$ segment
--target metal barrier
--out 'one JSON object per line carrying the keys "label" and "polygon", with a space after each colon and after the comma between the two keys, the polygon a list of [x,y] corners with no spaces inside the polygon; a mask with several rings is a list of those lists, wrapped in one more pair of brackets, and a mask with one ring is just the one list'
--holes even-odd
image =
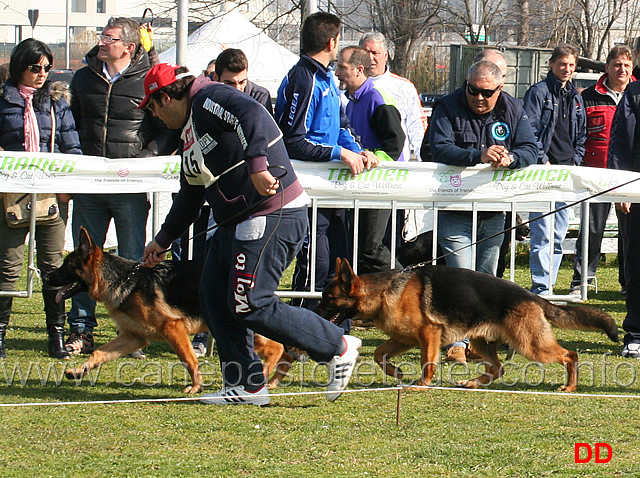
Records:
{"label": "metal barrier", "polygon": [[[516,250],[517,242],[515,238],[516,213],[540,212],[545,213],[552,211],[556,201],[549,202],[491,203],[484,202],[456,203],[401,201],[344,200],[312,198],[311,210],[312,214],[310,250],[310,291],[277,290],[276,294],[282,298],[302,298],[317,299],[321,298],[321,292],[315,292],[315,267],[316,249],[314,240],[316,233],[315,220],[318,208],[342,208],[354,210],[352,248],[354,258],[358,256],[358,212],[362,209],[391,209],[391,244],[396,244],[397,210],[433,210],[433,236],[437,238],[437,217],[440,210],[472,211],[472,264],[475,269],[476,242],[478,223],[478,212],[487,211],[503,211],[512,213],[510,251],[509,280],[515,283]],[[588,278],[583,274],[581,285],[581,292],[579,296],[570,294],[558,295],[553,293],[553,284],[549,285],[550,295],[545,296],[548,300],[574,302],[587,300]],[[582,249],[581,254],[582,270],[587,271],[589,208],[585,207],[581,219]],[[550,241],[550,270],[554,269],[553,241]],[[555,228],[555,215],[550,215],[552,238]],[[432,258],[437,257],[437,241],[433,241]],[[391,247],[391,264],[395,263],[396,249]],[[354,259],[353,269],[357,274],[357,261]],[[554,260],[562,260],[561,257]]]}
{"label": "metal barrier", "polygon": [[[516,212],[550,212],[555,202],[525,202],[498,203],[476,202],[468,203],[403,201],[343,199],[330,199],[312,198],[312,203],[310,207],[312,212],[311,237],[314,238],[316,234],[316,220],[318,208],[341,208],[354,210],[352,246],[353,258],[358,256],[359,213],[360,209],[391,209],[391,244],[397,244],[397,211],[428,210],[433,211],[433,225],[434,237],[437,237],[437,222],[438,212],[442,210],[472,211],[472,234],[474,239],[472,248],[473,264],[475,268],[475,240],[477,233],[477,213],[483,211],[497,211],[512,212],[512,222],[509,271],[509,280],[515,281],[515,255],[517,242],[515,238]],[[30,298],[33,292],[33,280],[37,270],[34,263],[35,251],[34,233],[36,226],[34,215],[31,219],[28,245],[27,288],[23,291],[0,292],[0,296],[8,296]],[[315,271],[316,244],[313,238],[310,242],[310,271],[311,291],[278,290],[276,294],[282,298],[309,298],[316,299],[321,297],[321,292],[314,292],[316,282]],[[582,270],[587,271],[589,207],[583,207],[581,216],[582,252],[581,250]],[[549,289],[552,294],[546,297],[551,300],[572,301],[586,300],[588,293],[588,278],[585,273],[581,279],[581,295],[554,295],[551,284]],[[151,211],[152,233],[156,233],[162,222],[160,207],[160,194],[154,192]],[[395,263],[396,249],[391,247],[391,264]],[[436,257],[438,244],[434,241],[431,257]],[[553,242],[550,242],[550,257],[553,262]],[[553,231],[555,226],[552,214],[551,226]],[[357,261],[354,261],[353,267],[357,273]],[[32,193],[32,202],[36,201],[36,194]]]}

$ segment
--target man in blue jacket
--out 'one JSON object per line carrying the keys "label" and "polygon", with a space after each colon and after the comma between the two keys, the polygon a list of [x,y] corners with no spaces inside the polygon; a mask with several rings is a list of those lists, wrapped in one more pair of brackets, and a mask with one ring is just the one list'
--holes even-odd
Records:
{"label": "man in blue jacket", "polygon": [[[538,164],[579,165],[585,153],[586,129],[586,114],[583,101],[577,90],[570,81],[577,65],[578,49],[571,45],[562,44],[554,48],[549,62],[550,70],[546,79],[531,86],[524,96],[524,107],[532,125],[538,146]],[[533,221],[530,225],[530,266],[532,282],[531,292],[541,295],[546,295],[550,293],[555,282],[562,257],[562,244],[568,228],[569,210],[565,209],[555,214],[554,238],[551,237],[551,216]],[[530,213],[529,219],[534,219],[543,213]],[[562,207],[567,203],[555,202],[555,209]],[[550,254],[551,242],[554,254]]]}
{"label": "man in blue jacket", "polygon": [[[361,173],[365,169],[377,165],[377,160],[373,154],[367,154],[356,141],[347,118],[340,108],[339,93],[335,84],[329,65],[337,59],[340,39],[340,19],[331,13],[317,12],[306,18],[301,31],[301,59],[288,73],[279,89],[275,109],[275,118],[283,134],[285,144],[290,157],[297,160],[323,162],[335,160],[340,161],[350,168],[353,175]],[[348,256],[347,235],[344,226],[344,209],[320,208],[317,213],[316,254],[316,290],[320,292],[329,281],[332,258]],[[294,290],[309,290],[310,284],[309,255],[311,251],[307,240],[297,259],[294,275]],[[302,301],[305,307],[314,308],[317,301]],[[335,234],[329,234],[330,226],[334,228]]]}
{"label": "man in blue jacket", "polygon": [[151,68],[145,79],[145,97],[140,106],[150,110],[171,129],[182,131],[180,149],[182,160],[180,189],[158,235],[145,247],[144,260],[147,266],[153,266],[162,261],[167,248],[198,216],[205,199],[211,205],[219,228],[212,238],[202,274],[200,297],[203,315],[216,341],[224,383],[224,390],[204,397],[204,403],[268,405],[269,398],[261,363],[253,348],[253,330],[277,341],[293,345],[307,351],[316,361],[329,362],[329,401],[337,399],[350,380],[361,343],[359,338],[343,335],[343,331],[311,311],[285,304],[274,293],[284,271],[300,249],[308,225],[306,206],[308,199],[292,168],[281,134],[272,116],[256,100],[232,87],[213,82],[203,75],[197,79],[184,67],[163,63]]}
{"label": "man in blue jacket", "polygon": [[[382,89],[376,87],[369,76],[371,65],[370,53],[361,48],[350,46],[340,52],[335,74],[340,81],[340,88],[346,90],[346,95],[349,101],[346,108],[346,113],[351,125],[363,147],[372,152],[382,161],[397,161],[403,159],[403,149],[405,138],[400,115],[393,96]],[[378,272],[390,269],[391,260],[390,250],[383,241],[391,213],[391,209],[365,209],[360,211],[359,219],[358,250],[358,273]]]}
{"label": "man in blue jacket", "polygon": [[[513,169],[527,166],[536,162],[538,152],[530,123],[520,101],[502,91],[504,81],[502,72],[494,63],[483,60],[472,65],[468,72],[465,86],[442,98],[435,106],[429,128],[429,142],[433,161],[458,166],[471,166],[483,163],[495,168],[506,167]],[[443,251],[448,254],[445,259],[448,266],[472,269],[472,213],[461,211],[440,211],[438,218],[438,241]],[[479,212],[476,241],[496,235],[476,245],[476,270],[493,275],[496,273],[500,248],[503,238],[500,234],[504,227],[504,212]]]}

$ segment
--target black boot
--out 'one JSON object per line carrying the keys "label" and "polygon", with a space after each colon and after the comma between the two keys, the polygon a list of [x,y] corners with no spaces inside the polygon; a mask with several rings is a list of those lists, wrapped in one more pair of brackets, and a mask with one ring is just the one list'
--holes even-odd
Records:
{"label": "black boot", "polygon": [[64,300],[57,304],[55,300],[57,290],[43,290],[44,308],[46,317],[46,321],[48,336],[48,353],[50,357],[67,360],[70,359],[70,354],[66,351],[64,341],[64,328],[66,318]]}
{"label": "black boot", "polygon": [[11,312],[12,302],[13,298],[4,296],[0,298],[0,359],[6,358],[5,336],[8,325]]}

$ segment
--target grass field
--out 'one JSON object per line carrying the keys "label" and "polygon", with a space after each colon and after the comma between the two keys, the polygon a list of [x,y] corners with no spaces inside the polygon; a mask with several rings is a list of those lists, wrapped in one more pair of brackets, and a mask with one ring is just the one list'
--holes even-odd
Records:
{"label": "grass field", "polygon": [[[336,403],[328,403],[322,395],[281,396],[277,393],[322,391],[327,369],[316,369],[313,362],[294,365],[289,382],[272,393],[271,407],[214,407],[192,402],[161,402],[60,404],[64,402],[87,402],[181,398],[187,377],[167,344],[154,344],[146,349],[148,360],[123,359],[106,365],[81,383],[61,378],[65,364],[51,360],[46,353],[46,334],[39,290],[32,300],[16,299],[7,338],[8,358],[0,363],[0,405],[39,403],[48,405],[0,407],[0,431],[4,443],[0,457],[0,477],[48,476],[117,477],[241,476],[254,477],[332,476],[565,477],[587,476],[602,477],[640,476],[637,451],[640,428],[638,362],[619,357],[620,347],[598,332],[554,331],[563,346],[579,351],[582,365],[579,391],[587,396],[476,392],[437,389],[401,392],[399,426],[397,422],[398,391],[372,391],[397,384],[373,365],[372,353],[385,336],[372,329],[353,331],[365,343],[352,389],[369,388],[370,392],[344,394]],[[503,378],[487,390],[554,392],[564,381],[562,366],[529,364],[517,354]],[[620,326],[626,309],[618,286],[616,265],[604,264],[598,272],[599,293],[590,292],[589,304],[610,312]],[[574,464],[574,443],[609,443],[613,454],[611,462]],[[445,364],[438,369],[438,384],[447,387],[460,378],[472,376],[475,371]],[[201,359],[205,382],[211,392],[222,386],[215,356]],[[103,344],[115,335],[115,327],[101,308],[95,343]],[[417,349],[399,358],[406,371],[420,366]],[[567,292],[571,270],[563,265],[557,292]],[[528,270],[519,268],[516,281],[528,286]],[[630,396],[613,398],[595,397],[607,394]]]}

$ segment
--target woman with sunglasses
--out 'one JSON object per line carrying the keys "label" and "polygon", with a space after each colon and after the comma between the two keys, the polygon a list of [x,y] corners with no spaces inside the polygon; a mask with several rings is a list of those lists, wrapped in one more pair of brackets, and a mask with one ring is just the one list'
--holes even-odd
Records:
{"label": "woman with sunglasses", "polygon": [[[74,120],[67,101],[68,87],[66,83],[52,83],[46,79],[53,65],[53,55],[48,46],[39,40],[25,39],[12,50],[9,67],[9,78],[0,89],[0,148],[10,151],[47,152],[82,154]],[[4,202],[0,192],[0,208],[3,212],[0,216],[0,291],[14,291],[21,272],[24,258],[24,244],[29,227],[13,228],[8,226],[4,212]],[[60,216],[53,222],[37,226],[35,235],[38,267],[44,276],[61,266],[64,242],[68,195],[58,195],[60,211]],[[56,303],[56,289],[48,289],[45,284],[42,289],[48,336],[48,352],[51,357],[69,360],[69,355],[64,348],[65,302]],[[0,358],[6,358],[5,339],[13,298],[8,296],[0,296]]]}

